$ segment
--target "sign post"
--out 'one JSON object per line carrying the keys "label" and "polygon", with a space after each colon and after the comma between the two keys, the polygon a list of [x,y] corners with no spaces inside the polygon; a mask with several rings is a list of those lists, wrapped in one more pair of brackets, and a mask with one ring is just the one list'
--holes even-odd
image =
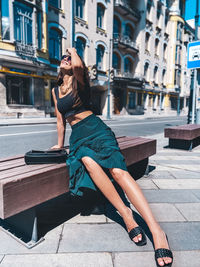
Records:
{"label": "sign post", "polygon": [[194,69],[194,86],[192,100],[192,124],[194,124],[195,111],[196,103],[196,96],[197,78],[197,69],[200,68],[200,41],[194,41],[196,42],[192,42],[188,43],[187,58],[187,68],[190,69]]}

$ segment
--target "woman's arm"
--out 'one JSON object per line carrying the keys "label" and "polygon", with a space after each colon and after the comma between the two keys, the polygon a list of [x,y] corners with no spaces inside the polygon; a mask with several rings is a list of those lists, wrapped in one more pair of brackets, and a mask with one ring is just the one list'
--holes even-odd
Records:
{"label": "woman's arm", "polygon": [[57,106],[57,101],[55,93],[54,88],[52,90],[52,94],[55,106],[55,111],[57,118],[57,128],[58,140],[58,144],[50,148],[53,149],[62,148],[64,145],[65,135],[66,121],[62,114],[58,111]]}
{"label": "woman's arm", "polygon": [[84,84],[84,67],[82,62],[80,58],[77,53],[75,48],[68,48],[67,51],[71,56],[71,62],[73,73],[77,81],[81,83],[83,86]]}

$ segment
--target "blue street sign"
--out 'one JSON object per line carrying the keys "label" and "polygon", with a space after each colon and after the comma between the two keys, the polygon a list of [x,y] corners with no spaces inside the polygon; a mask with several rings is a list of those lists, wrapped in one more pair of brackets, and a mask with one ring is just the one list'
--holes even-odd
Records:
{"label": "blue street sign", "polygon": [[192,42],[188,43],[187,54],[187,68],[189,69],[193,69],[200,68],[200,41],[194,41],[196,42]]}

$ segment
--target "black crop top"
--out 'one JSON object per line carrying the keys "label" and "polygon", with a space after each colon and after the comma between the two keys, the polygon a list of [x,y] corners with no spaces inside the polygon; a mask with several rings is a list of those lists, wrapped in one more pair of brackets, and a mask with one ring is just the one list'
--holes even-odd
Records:
{"label": "black crop top", "polygon": [[56,96],[57,102],[57,108],[60,113],[66,118],[72,115],[74,115],[82,112],[87,110],[82,104],[74,108],[72,108],[75,103],[75,98],[72,91],[63,97],[61,98],[59,98],[59,91],[58,87],[55,87],[54,90]]}

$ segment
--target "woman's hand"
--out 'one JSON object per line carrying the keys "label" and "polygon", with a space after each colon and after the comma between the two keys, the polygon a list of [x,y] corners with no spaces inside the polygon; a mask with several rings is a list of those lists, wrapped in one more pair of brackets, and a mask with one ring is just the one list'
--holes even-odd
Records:
{"label": "woman's hand", "polygon": [[64,148],[59,146],[59,145],[55,145],[50,148],[53,150],[60,149]]}

